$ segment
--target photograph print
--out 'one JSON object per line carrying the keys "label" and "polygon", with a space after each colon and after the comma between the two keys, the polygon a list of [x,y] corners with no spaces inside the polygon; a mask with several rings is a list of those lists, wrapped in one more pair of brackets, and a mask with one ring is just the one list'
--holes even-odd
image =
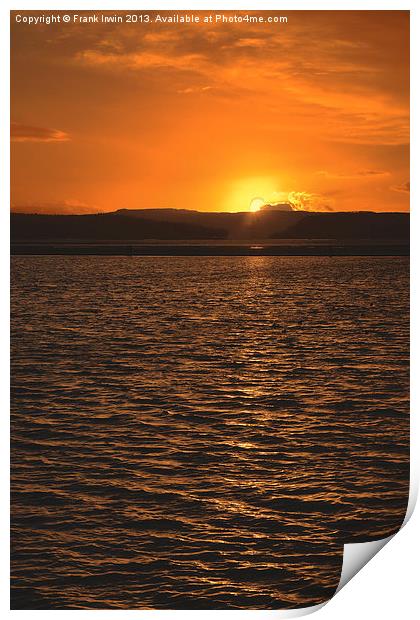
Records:
{"label": "photograph print", "polygon": [[296,609],[328,602],[340,582],[344,544],[376,541],[398,532],[406,513],[409,487],[409,11],[152,11],[12,10],[11,21],[11,604],[12,610],[187,610]]}

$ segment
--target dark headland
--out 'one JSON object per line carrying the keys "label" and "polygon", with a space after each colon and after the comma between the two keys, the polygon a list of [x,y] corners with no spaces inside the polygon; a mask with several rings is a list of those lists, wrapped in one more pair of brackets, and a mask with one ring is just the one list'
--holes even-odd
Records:
{"label": "dark headland", "polygon": [[177,209],[159,209],[123,210],[95,215],[47,215],[11,213],[11,253],[17,254],[144,255],[389,255],[409,255],[409,214],[404,213],[272,211],[230,213],[222,212],[205,212]]}

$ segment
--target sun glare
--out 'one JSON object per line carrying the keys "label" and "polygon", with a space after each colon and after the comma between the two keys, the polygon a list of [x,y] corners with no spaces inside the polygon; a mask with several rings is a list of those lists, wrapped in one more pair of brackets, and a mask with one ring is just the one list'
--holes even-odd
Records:
{"label": "sun glare", "polygon": [[279,184],[279,179],[269,176],[256,176],[254,177],[244,177],[231,180],[226,187],[223,203],[224,210],[232,212],[241,212],[246,211],[257,212],[265,204],[274,200],[278,201],[276,188]]}
{"label": "sun glare", "polygon": [[262,198],[258,197],[252,199],[249,206],[249,210],[252,212],[257,212],[264,206],[265,202]]}

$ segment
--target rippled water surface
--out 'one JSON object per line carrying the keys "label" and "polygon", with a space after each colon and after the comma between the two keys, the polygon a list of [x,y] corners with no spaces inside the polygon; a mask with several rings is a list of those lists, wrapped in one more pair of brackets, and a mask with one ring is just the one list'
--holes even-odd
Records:
{"label": "rippled water surface", "polygon": [[408,486],[408,260],[403,258],[253,257],[26,257],[12,259],[12,608],[201,608],[205,609],[282,608],[314,604],[329,598],[340,580],[342,543],[383,537],[398,529],[404,516]]}

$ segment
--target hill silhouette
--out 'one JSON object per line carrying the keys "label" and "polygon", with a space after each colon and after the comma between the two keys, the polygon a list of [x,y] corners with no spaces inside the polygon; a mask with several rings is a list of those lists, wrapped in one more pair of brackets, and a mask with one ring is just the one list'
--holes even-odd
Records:
{"label": "hill silhouette", "polygon": [[114,213],[109,214],[87,215],[35,215],[11,214],[11,241],[22,240],[32,241],[49,240],[112,241],[152,239],[193,239],[222,238],[224,234],[222,230],[214,230],[202,225],[185,222],[161,222],[140,217],[132,217],[124,213]]}
{"label": "hill silhouette", "polygon": [[404,213],[342,212],[269,211],[229,213],[225,212],[205,212],[176,209],[160,209],[126,210],[122,209],[114,212],[92,215],[75,215],[11,214],[11,242],[88,242],[137,241],[154,240],[158,241],[221,240],[343,240],[347,241],[364,240],[371,242],[388,241],[409,242],[409,215]]}

